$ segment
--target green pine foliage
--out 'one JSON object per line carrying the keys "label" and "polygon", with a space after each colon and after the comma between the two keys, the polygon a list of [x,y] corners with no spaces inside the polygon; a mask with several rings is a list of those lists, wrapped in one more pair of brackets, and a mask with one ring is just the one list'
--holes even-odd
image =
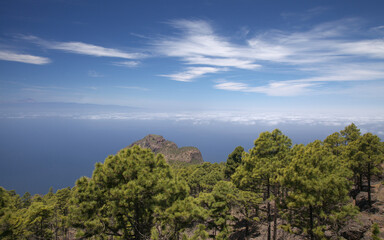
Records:
{"label": "green pine foliage", "polygon": [[141,149],[138,145],[129,149],[125,149],[113,156],[109,156],[104,163],[98,163],[93,173],[92,178],[88,179],[84,177],[78,180],[73,194],[73,207],[72,211],[74,222],[74,226],[80,229],[79,235],[83,237],[90,237],[95,235],[116,236],[125,239],[134,237],[136,239],[144,239],[148,238],[154,225],[155,213],[164,211],[176,201],[181,200],[187,197],[189,189],[185,182],[176,179],[171,168],[165,161],[163,155],[155,155],[148,149]]}
{"label": "green pine foliage", "polygon": [[25,230],[23,215],[24,217],[24,210],[20,209],[21,201],[20,197],[12,191],[8,191],[1,187],[0,188],[0,239],[16,239],[21,238],[26,235],[26,228]]}
{"label": "green pine foliage", "polygon": [[341,224],[334,221],[342,219],[347,220],[349,216],[353,215],[355,211],[353,207],[348,206],[349,202],[349,198],[348,194],[351,187],[350,177],[352,176],[352,172],[334,155],[325,147],[321,141],[316,141],[305,146],[301,145],[295,146],[293,150],[294,154],[291,163],[283,170],[283,174],[279,178],[279,182],[290,190],[283,202],[283,217],[287,222],[284,227],[287,231],[305,235],[312,239],[321,239],[324,235],[327,225],[331,225],[336,224],[337,228]]}
{"label": "green pine foliage", "polygon": [[235,173],[236,169],[242,162],[242,155],[244,152],[244,148],[240,146],[237,146],[234,151],[228,156],[225,167],[225,177],[228,179],[230,179],[233,174]]}
{"label": "green pine foliage", "polygon": [[339,132],[344,138],[344,145],[347,145],[352,142],[357,140],[360,136],[361,134],[360,129],[358,129],[356,125],[353,123],[349,125],[343,130]]}
{"label": "green pine foliage", "polygon": [[381,165],[384,161],[384,146],[379,137],[371,133],[367,133],[354,141],[355,149],[357,149],[357,153],[355,155],[355,161],[358,161],[361,168],[361,175],[367,177],[368,189],[368,202],[371,207],[371,177],[380,174],[382,171]]}
{"label": "green pine foliage", "polygon": [[[38,195],[35,195],[30,206],[25,213],[25,223],[27,231],[27,236],[34,239],[52,239],[54,235],[53,226],[53,206],[49,200],[51,199],[45,199]],[[51,196],[46,196],[49,197]]]}
{"label": "green pine foliage", "polygon": [[[277,219],[278,211],[277,206],[281,200],[283,191],[283,189],[278,180],[278,178],[283,169],[290,161],[290,156],[291,140],[276,128],[273,132],[264,132],[260,134],[259,138],[255,140],[253,149],[243,155],[242,164],[235,173],[232,178],[236,185],[243,189],[257,193],[262,193],[267,206],[266,220],[268,227],[267,239],[270,240],[271,238],[276,239],[277,225]],[[272,227],[271,223],[272,219],[273,214],[274,229],[272,237]],[[271,209],[271,202],[273,203],[274,209]]]}
{"label": "green pine foliage", "polygon": [[55,239],[57,239],[59,235],[60,236],[64,236],[65,238],[69,238],[68,233],[69,235],[69,229],[71,221],[69,217],[69,212],[71,195],[72,193],[70,187],[58,190],[54,196],[53,211],[53,220]]}
{"label": "green pine foliage", "polygon": [[183,169],[177,169],[176,171],[179,178],[183,179],[187,182],[190,189],[191,195],[196,197],[202,192],[210,192],[219,181],[224,180],[224,176],[225,164],[223,163],[217,164],[219,163],[212,163],[206,162],[200,165],[190,165]]}
{"label": "green pine foliage", "polygon": [[236,194],[234,185],[230,182],[226,181],[220,181],[213,188],[212,192],[208,193],[203,193],[199,195],[199,200],[201,205],[205,207],[208,211],[208,216],[207,222],[208,228],[213,230],[213,236],[219,239],[225,239],[228,237],[231,230],[229,222],[234,219],[231,213],[232,208],[234,204],[235,194]]}
{"label": "green pine foliage", "polygon": [[192,227],[196,223],[203,222],[207,219],[208,215],[207,210],[201,207],[196,199],[190,196],[184,199],[177,200],[168,208],[164,211],[161,210],[155,213],[155,226],[152,230],[152,239],[168,239],[170,240],[175,239],[179,240],[185,230]]}
{"label": "green pine foliage", "polygon": [[251,227],[256,225],[260,220],[260,207],[259,207],[262,202],[262,197],[260,194],[250,191],[243,190],[239,189],[234,186],[234,190],[233,209],[234,215],[235,225],[241,224],[245,225],[245,236],[249,236],[251,232],[250,229]]}

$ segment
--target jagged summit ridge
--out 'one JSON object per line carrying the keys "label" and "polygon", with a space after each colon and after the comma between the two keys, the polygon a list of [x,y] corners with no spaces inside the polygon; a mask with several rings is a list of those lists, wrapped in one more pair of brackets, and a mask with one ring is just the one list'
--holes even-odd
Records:
{"label": "jagged summit ridge", "polygon": [[127,147],[131,147],[137,145],[143,148],[147,148],[151,149],[154,153],[158,154],[159,153],[163,154],[168,162],[175,162],[198,163],[202,163],[203,159],[201,153],[199,149],[195,147],[183,147],[179,148],[174,142],[167,140],[163,136],[152,134],[150,134],[142,139],[135,142]]}

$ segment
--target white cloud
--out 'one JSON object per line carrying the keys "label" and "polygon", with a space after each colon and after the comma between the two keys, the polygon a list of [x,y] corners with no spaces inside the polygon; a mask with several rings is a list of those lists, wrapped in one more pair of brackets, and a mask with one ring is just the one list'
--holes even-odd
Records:
{"label": "white cloud", "polygon": [[0,60],[9,61],[14,61],[19,62],[32,64],[41,65],[47,64],[51,62],[49,58],[42,57],[25,54],[21,54],[10,51],[8,51],[0,50]]}
{"label": "white cloud", "polygon": [[[261,86],[255,79],[252,83],[255,87],[236,81],[218,83],[214,87],[218,89],[234,91],[262,93],[273,96],[292,96],[306,94],[317,89],[318,86],[326,86],[332,90],[332,82],[384,80],[384,64],[382,60],[384,56],[384,42],[381,37],[373,38],[371,34],[367,34],[365,39],[360,19],[351,18],[319,24],[309,29],[291,32],[275,30],[266,31],[247,39],[243,44],[234,43],[228,38],[218,35],[210,23],[206,21],[198,20],[193,21],[185,20],[172,21],[171,25],[181,31],[179,35],[165,37],[154,43],[158,52],[166,56],[179,58],[185,64],[194,67],[206,66],[213,67],[226,67],[227,72],[235,69],[256,70],[261,69],[265,75],[266,71],[278,72],[284,69],[305,77],[282,81],[277,79]],[[190,81],[201,74],[191,74],[187,71],[182,73],[163,75],[179,81]],[[326,10],[321,8],[308,11],[309,15]],[[355,36],[359,32],[359,39]],[[257,71],[252,73],[257,75]]]}
{"label": "white cloud", "polygon": [[373,40],[366,40],[353,42],[349,42],[343,43],[339,45],[340,51],[341,53],[353,55],[359,55],[366,56],[374,58],[384,58],[384,40],[382,39],[375,39]]}
{"label": "white cloud", "polygon": [[242,69],[248,69],[250,70],[259,68],[261,65],[253,63],[253,61],[241,59],[229,58],[218,58],[199,56],[192,56],[190,57],[186,57],[185,60],[188,64],[195,65],[208,65],[222,67],[234,67]]}
{"label": "white cloud", "polygon": [[95,45],[79,42],[58,42],[49,45],[46,47],[53,49],[61,50],[79,54],[89,55],[93,56],[102,57],[113,57],[120,58],[133,59],[141,57],[141,54],[133,53],[127,53],[117,49],[107,48]]}
{"label": "white cloud", "polygon": [[168,77],[172,79],[172,80],[184,82],[190,82],[194,79],[202,76],[209,73],[216,73],[222,71],[226,71],[226,69],[224,68],[203,67],[188,67],[186,71],[178,73],[165,75],[161,75],[159,76]]}
{"label": "white cloud", "polygon": [[283,45],[273,44],[269,44],[268,41],[264,41],[258,37],[250,39],[243,45],[234,44],[224,37],[217,35],[209,23],[205,21],[195,21],[181,20],[172,22],[172,26],[181,30],[181,35],[177,37],[168,37],[160,40],[155,43],[159,52],[170,57],[179,57],[184,61],[191,64],[196,64],[217,66],[224,60],[225,66],[246,69],[257,68],[261,66],[255,62],[259,60],[268,61],[276,61],[292,54],[290,50]]}
{"label": "white cloud", "polygon": [[[171,25],[181,30],[182,35],[178,37],[168,37],[160,40],[154,43],[157,48],[157,51],[164,55],[171,57],[178,57],[186,63],[190,65],[199,65],[227,67],[231,67],[243,69],[256,69],[260,67],[260,65],[255,63],[255,57],[249,57],[249,48],[245,46],[239,46],[231,43],[223,37],[216,35],[212,27],[206,22],[201,20],[197,21],[180,20],[171,22]],[[277,49],[279,56],[283,52],[281,49]],[[264,55],[269,53],[260,53]]]}
{"label": "white cloud", "polygon": [[255,92],[264,93],[271,96],[294,96],[307,94],[311,92],[311,88],[315,86],[315,84],[309,83],[303,83],[281,82],[272,82],[265,86],[258,87],[254,87],[250,89],[251,92]]}
{"label": "white cloud", "polygon": [[[214,88],[222,90],[232,91],[247,92],[262,93],[271,96],[295,96],[313,94],[322,94],[320,93],[329,94],[339,94],[344,93],[357,92],[355,87],[332,90],[326,89],[328,90],[321,89],[331,82],[364,82],[369,81],[382,80],[384,76],[384,64],[378,63],[362,63],[358,65],[354,64],[346,64],[339,66],[319,66],[316,68],[312,68],[302,69],[302,71],[309,71],[314,72],[317,76],[313,77],[281,81],[271,81],[267,84],[255,87],[241,82],[227,81],[220,82],[213,86]],[[374,87],[370,86],[369,88],[359,86],[360,94],[364,94],[366,92],[371,92]],[[381,89],[381,86],[376,83],[375,86]],[[367,82],[363,84],[367,87]]]}
{"label": "white cloud", "polygon": [[[360,112],[360,114],[348,114],[344,112],[337,113],[305,112],[272,112],[232,111],[193,112],[131,112],[117,111],[113,112],[97,111],[90,110],[89,112],[67,112],[60,111],[38,112],[19,112],[10,114],[4,112],[0,112],[0,118],[28,118],[51,117],[59,117],[77,119],[100,120],[138,120],[142,121],[163,120],[179,122],[185,122],[195,124],[207,124],[228,123],[244,125],[268,125],[273,126],[286,124],[307,125],[315,125],[338,126],[343,127],[353,122],[359,126],[366,125],[384,126],[384,112],[373,112],[375,113]],[[383,128],[378,127],[379,131]]]}
{"label": "white cloud", "polygon": [[138,61],[124,61],[120,62],[114,62],[113,65],[125,67],[132,68],[136,67],[141,63]]}
{"label": "white cloud", "polygon": [[305,83],[283,82],[272,82],[268,84],[263,86],[253,87],[247,84],[238,82],[227,82],[217,83],[219,84],[214,85],[214,88],[222,90],[246,92],[261,93],[271,96],[293,96],[307,94],[311,92],[310,87],[312,87],[316,84],[310,83]]}
{"label": "white cloud", "polygon": [[249,89],[249,86],[246,84],[238,82],[223,82],[215,85],[214,88],[223,90],[234,91],[242,91],[246,92],[247,89]]}
{"label": "white cloud", "polygon": [[42,39],[35,36],[23,36],[22,38],[36,43],[46,48],[50,49],[61,50],[67,52],[78,54],[94,56],[99,57],[110,57],[128,59],[133,59],[142,58],[146,56],[141,53],[128,53],[124,51],[117,49],[111,48],[107,48],[87,43],[79,42],[65,42],[47,41]]}
{"label": "white cloud", "polygon": [[317,63],[323,64],[327,63],[344,64],[354,60],[362,63],[368,59],[379,60],[384,58],[384,41],[379,37],[373,39],[367,34],[370,39],[357,39],[354,35],[358,30],[360,35],[364,35],[364,31],[360,26],[361,19],[344,19],[336,21],[323,23],[315,26],[311,29],[304,31],[291,32],[271,30],[256,36],[248,41],[249,45],[254,48],[259,45],[265,51],[270,51],[277,48],[284,49],[286,54],[280,56],[276,55],[276,59],[269,58],[272,62],[286,63],[294,65],[301,65]]}

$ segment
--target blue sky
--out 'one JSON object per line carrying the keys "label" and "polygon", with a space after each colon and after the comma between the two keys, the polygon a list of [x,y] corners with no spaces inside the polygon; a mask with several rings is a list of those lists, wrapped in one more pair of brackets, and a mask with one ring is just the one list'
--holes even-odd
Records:
{"label": "blue sky", "polygon": [[[107,105],[117,105],[140,109],[140,113],[126,115],[122,114],[86,115],[90,118],[185,119],[202,122],[220,118],[225,121],[250,123],[264,119],[277,123],[287,120],[326,121],[331,122],[336,121],[384,122],[384,1],[378,1],[200,1],[129,1],[61,0],[47,1],[7,0],[0,3],[0,109],[11,108],[21,104],[55,103],[59,106],[64,103]],[[47,105],[41,105],[38,111],[52,111]]]}
{"label": "blue sky", "polygon": [[135,1],[67,0],[2,0],[0,4],[0,133],[0,155],[4,157],[0,164],[0,185],[19,191],[45,192],[50,185],[56,188],[70,186],[81,175],[90,176],[93,164],[148,134],[159,134],[181,146],[197,146],[202,152],[205,161],[220,162],[239,144],[249,149],[260,132],[279,128],[296,143],[307,143],[316,139],[320,140],[354,122],[363,132],[371,132],[384,138],[384,1],[324,0],[276,0],[272,1],[246,0],[190,0],[139,0]]}

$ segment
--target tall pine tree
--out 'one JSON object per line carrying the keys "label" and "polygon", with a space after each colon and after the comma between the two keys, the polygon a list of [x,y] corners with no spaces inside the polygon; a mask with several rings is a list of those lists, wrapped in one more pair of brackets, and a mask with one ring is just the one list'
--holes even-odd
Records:
{"label": "tall pine tree", "polygon": [[[291,140],[276,128],[273,132],[264,132],[260,134],[259,138],[254,141],[254,146],[248,153],[244,154],[242,161],[242,165],[238,168],[236,172],[232,177],[234,182],[241,188],[253,191],[257,193],[262,192],[267,205],[267,222],[268,226],[267,239],[270,240],[271,238],[276,239],[277,235],[277,219],[278,211],[277,206],[282,193],[283,192],[277,179],[281,171],[289,162],[289,154],[291,146]],[[272,216],[273,214],[274,229],[272,237],[271,233],[271,226]],[[272,215],[271,208],[271,201],[273,201],[274,211]]]}
{"label": "tall pine tree", "polygon": [[[328,148],[323,145],[322,142],[318,140],[305,146],[299,144],[293,148],[293,156],[292,161],[283,171],[283,175],[278,178],[281,184],[288,188],[288,196],[285,198],[283,206],[284,212],[283,217],[289,222],[283,228],[288,231],[307,236],[310,240],[323,238],[326,225],[333,225],[332,220],[337,218],[331,218],[330,215],[344,215],[346,221],[348,215],[354,215],[354,208],[348,205],[349,201],[348,193],[350,188],[351,182],[348,180],[352,175],[351,171],[344,165],[342,161],[330,152]],[[296,233],[294,229],[301,230]]]}
{"label": "tall pine tree", "polygon": [[73,204],[72,212],[73,216],[72,220],[75,227],[79,229],[79,233],[82,237],[101,236],[116,236],[125,239],[146,239],[150,237],[152,227],[154,226],[155,211],[164,211],[176,201],[187,197],[189,191],[185,182],[180,182],[175,178],[172,170],[161,154],[155,156],[149,149],[142,149],[137,146],[128,149],[124,149],[114,156],[109,156],[104,163],[97,163],[91,179],[81,178],[76,182],[72,200]]}

